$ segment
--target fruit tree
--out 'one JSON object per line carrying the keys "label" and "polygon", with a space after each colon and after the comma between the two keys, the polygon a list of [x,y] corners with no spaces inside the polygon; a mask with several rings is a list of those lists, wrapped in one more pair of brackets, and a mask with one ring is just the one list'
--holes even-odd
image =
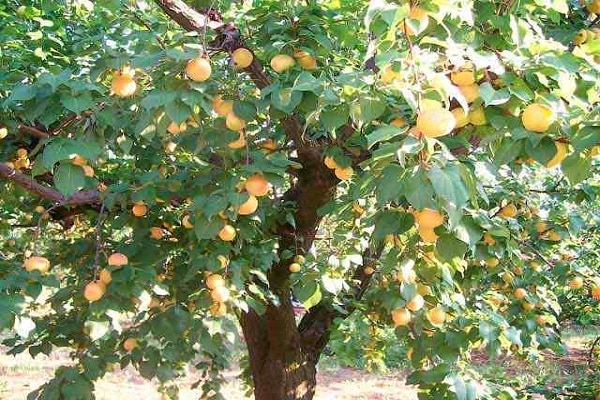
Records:
{"label": "fruit tree", "polygon": [[[469,367],[469,351],[478,348],[524,356],[562,347],[556,322],[561,309],[554,290],[597,291],[597,279],[572,245],[598,221],[597,206],[600,133],[600,5],[598,0],[568,0],[278,1],[89,0],[20,2],[9,0],[0,5],[0,207],[0,329],[10,329],[9,352],[48,353],[57,348],[70,348],[74,363],[57,369],[54,378],[30,395],[37,399],[93,399],[93,382],[115,365],[136,367],[142,376],[160,380],[165,396],[176,398],[178,388],[168,383],[194,363],[200,396],[217,399],[233,345],[242,337],[247,348],[246,372],[257,400],[311,399],[315,392],[317,363],[333,331],[348,315],[361,315],[374,334],[383,326],[396,326],[395,333],[408,343],[413,370],[409,381],[418,385],[423,399],[511,398],[511,391],[481,380]],[[297,318],[294,302],[301,303],[306,311]]]}

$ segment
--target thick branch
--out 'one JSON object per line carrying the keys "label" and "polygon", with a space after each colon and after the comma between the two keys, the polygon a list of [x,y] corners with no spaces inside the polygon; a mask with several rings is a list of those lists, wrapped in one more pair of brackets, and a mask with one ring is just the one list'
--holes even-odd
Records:
{"label": "thick branch", "polygon": [[184,1],[178,0],[155,0],[155,3],[175,22],[188,31],[202,31],[206,29],[218,29],[224,25],[222,22],[214,21],[187,5]]}
{"label": "thick branch", "polygon": [[44,139],[50,136],[49,135],[49,134],[36,128],[29,126],[21,124],[18,127],[19,131],[35,137],[37,138]]}
{"label": "thick branch", "polygon": [[78,206],[92,204],[100,204],[101,202],[99,191],[93,190],[79,191],[68,197],[66,197],[59,192],[46,186],[42,185],[29,176],[21,173],[10,167],[5,164],[0,163],[0,178],[14,182],[15,184],[40,197],[50,200],[55,203],[67,206]]}

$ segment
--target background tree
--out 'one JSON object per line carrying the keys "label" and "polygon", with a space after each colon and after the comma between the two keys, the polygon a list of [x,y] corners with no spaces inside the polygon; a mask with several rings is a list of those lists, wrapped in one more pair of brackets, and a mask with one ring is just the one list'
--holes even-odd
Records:
{"label": "background tree", "polygon": [[[248,351],[248,367],[256,399],[311,399],[315,393],[317,361],[341,320],[360,312],[376,336],[378,326],[395,324],[397,335],[407,341],[414,372],[408,380],[418,384],[423,398],[500,398],[511,398],[511,391],[481,381],[468,367],[469,350],[485,346],[490,353],[511,352],[523,356],[544,348],[560,350],[558,289],[599,291],[592,269],[564,250],[597,219],[597,211],[585,204],[596,197],[600,107],[598,2],[572,4],[559,0],[552,2],[425,1],[418,3],[335,1],[282,2],[278,1],[187,3],[180,0],[80,2],[7,2],[0,7],[1,29],[0,121],[2,189],[0,327],[13,328],[14,336],[5,341],[13,352],[48,353],[57,347],[70,347],[76,365],[57,369],[55,378],[30,395],[34,399],[92,399],[94,382],[114,364],[135,366],[144,377],[159,379],[167,396],[176,397],[178,388],[167,385],[191,361],[201,372],[198,383],[205,397],[219,398],[220,372],[228,366],[239,323]],[[308,310],[298,321],[294,314],[293,297]]]}

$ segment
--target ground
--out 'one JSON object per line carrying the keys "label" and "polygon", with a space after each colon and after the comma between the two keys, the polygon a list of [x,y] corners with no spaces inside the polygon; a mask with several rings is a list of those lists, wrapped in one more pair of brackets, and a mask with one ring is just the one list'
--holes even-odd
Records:
{"label": "ground", "polygon": [[[376,374],[345,367],[331,367],[329,361],[326,368],[321,370],[318,375],[319,386],[316,400],[348,400],[357,399],[380,400],[417,400],[415,389],[405,384],[406,372],[398,371],[387,374]],[[563,356],[546,354],[544,363],[535,363],[535,369],[527,367],[526,362],[512,359],[490,362],[481,354],[475,354],[472,359],[483,375],[510,378],[519,377],[523,383],[523,371],[536,371],[556,382],[574,379],[586,373],[587,367],[587,349],[591,340],[600,333],[598,329],[578,329],[572,328],[564,334],[569,351]],[[0,348],[0,400],[25,400],[28,393],[50,378],[55,368],[68,362],[66,353],[59,352],[49,357],[38,357],[34,360],[23,354],[16,357],[5,355],[5,349]],[[109,374],[96,385],[97,400],[131,399],[160,400],[155,384],[142,378],[132,370],[128,369]],[[224,392],[224,397],[229,400],[237,400],[246,399],[243,389],[235,376],[240,371],[228,371],[228,384]],[[180,382],[181,400],[196,400],[199,392],[188,389],[194,379],[190,378]]]}

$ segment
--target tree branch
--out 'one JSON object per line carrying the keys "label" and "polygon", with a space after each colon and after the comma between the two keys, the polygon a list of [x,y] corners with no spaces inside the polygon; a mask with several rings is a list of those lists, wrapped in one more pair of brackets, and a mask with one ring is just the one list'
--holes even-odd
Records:
{"label": "tree branch", "polygon": [[79,191],[68,197],[53,189],[36,182],[32,177],[21,173],[10,167],[5,164],[0,163],[0,178],[10,181],[30,192],[40,197],[47,199],[64,206],[78,206],[92,204],[101,204],[100,192],[96,190]]}
{"label": "tree branch", "polygon": [[178,0],[155,0],[155,3],[175,22],[188,31],[196,31],[200,32],[208,28],[214,30],[215,30],[225,25],[221,22],[212,20],[208,17],[188,6],[184,1]]}
{"label": "tree branch", "polygon": [[18,127],[19,131],[26,134],[33,136],[40,139],[44,139],[49,137],[49,134],[36,128],[29,126],[21,124],[19,124]]}

